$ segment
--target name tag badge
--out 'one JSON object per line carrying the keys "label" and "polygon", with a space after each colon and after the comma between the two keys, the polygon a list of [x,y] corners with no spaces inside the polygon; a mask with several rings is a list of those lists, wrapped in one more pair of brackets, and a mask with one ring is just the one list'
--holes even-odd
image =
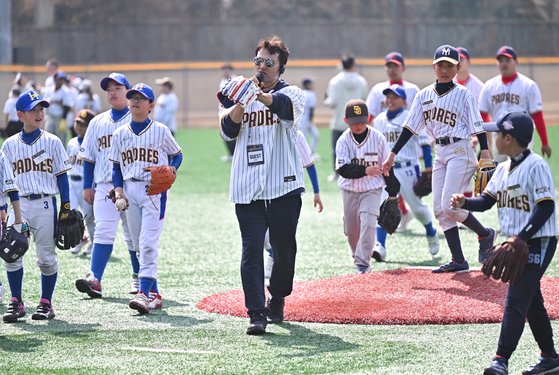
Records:
{"label": "name tag badge", "polygon": [[34,164],[38,165],[40,164],[47,159],[48,159],[48,155],[43,149],[36,154],[32,156],[32,161],[33,159]]}
{"label": "name tag badge", "polygon": [[518,185],[508,186],[507,189],[507,193],[508,197],[513,198],[519,197],[523,195],[523,192],[521,186],[517,184]]}
{"label": "name tag badge", "polygon": [[247,148],[247,155],[248,165],[250,166],[264,164],[264,158],[263,147],[262,143],[257,145],[248,145]]}
{"label": "name tag badge", "polygon": [[374,165],[378,163],[378,154],[376,153],[365,153],[364,158],[365,162],[369,164],[370,165]]}

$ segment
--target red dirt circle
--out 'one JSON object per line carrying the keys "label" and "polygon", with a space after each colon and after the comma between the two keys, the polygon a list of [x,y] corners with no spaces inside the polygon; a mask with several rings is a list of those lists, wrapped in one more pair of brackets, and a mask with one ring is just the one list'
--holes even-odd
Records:
{"label": "red dirt circle", "polygon": [[[286,298],[285,319],[289,321],[358,324],[393,325],[492,323],[500,322],[508,284],[486,278],[480,271],[440,274],[433,274],[430,270],[406,268],[359,275],[348,275],[327,279],[308,281],[295,283],[292,295]],[[243,317],[247,317],[242,290],[235,290],[206,297],[199,302],[197,307],[205,311]],[[541,283],[546,308],[551,319],[559,319],[559,278],[543,277]]]}

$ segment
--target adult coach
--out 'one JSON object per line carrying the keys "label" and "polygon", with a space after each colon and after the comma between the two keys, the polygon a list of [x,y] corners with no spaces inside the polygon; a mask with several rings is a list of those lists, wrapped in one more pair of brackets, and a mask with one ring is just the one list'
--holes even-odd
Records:
{"label": "adult coach", "polygon": [[[532,140],[533,130],[532,120],[526,112],[510,112],[496,122],[484,125],[485,130],[496,132],[495,143],[499,152],[510,159],[500,164],[480,197],[465,199],[462,194],[453,195],[452,204],[456,209],[460,207],[473,211],[486,211],[497,203],[501,234],[505,236],[527,244],[529,251],[527,263],[519,280],[510,284],[508,288],[496,355],[493,359],[491,365],[484,370],[484,375],[502,375],[508,373],[508,361],[516,348],[527,320],[541,352],[539,362],[521,374],[546,374],[559,370],[559,360],[554,343],[551,323],[541,293],[540,282],[556,251],[558,230],[555,212],[555,201],[556,197],[553,179],[549,166],[540,156],[530,151],[527,147]],[[511,244],[504,242],[501,247],[509,248]]]}
{"label": "adult coach", "polygon": [[[548,140],[545,121],[543,115],[543,107],[541,93],[537,83],[526,76],[515,71],[518,64],[516,51],[511,46],[503,46],[496,52],[497,65],[501,74],[490,79],[485,83],[480,95],[479,102],[479,107],[485,122],[489,122],[489,116],[494,120],[498,119],[506,113],[512,111],[525,111],[531,116],[541,140],[541,154],[549,158],[552,151],[549,145]],[[504,155],[497,156],[494,151],[494,157],[501,161],[505,159]]]}
{"label": "adult coach", "polygon": [[402,132],[383,166],[383,171],[386,176],[394,164],[396,155],[413,135],[417,134],[424,129],[435,140],[435,160],[432,177],[433,197],[433,210],[443,231],[452,255],[451,261],[433,270],[434,273],[453,272],[468,270],[470,266],[463,255],[457,223],[461,222],[477,234],[480,240],[480,254],[492,246],[495,234],[493,229],[483,227],[473,215],[464,209],[454,210],[450,207],[452,194],[464,192],[478,165],[475,153],[469,143],[470,135],[477,135],[481,149],[481,158],[490,159],[490,153],[487,146],[487,139],[482,127],[482,121],[476,101],[470,92],[462,86],[454,84],[453,80],[459,69],[460,58],[457,49],[449,45],[442,45],[434,52],[433,67],[437,81],[423,89],[416,95],[404,124]]}
{"label": "adult coach", "polygon": [[168,76],[154,81],[160,88],[161,92],[156,100],[154,110],[154,120],[164,124],[169,127],[173,136],[175,136],[177,129],[176,115],[179,107],[179,100],[177,96],[173,91],[174,84]]}
{"label": "adult coach", "polygon": [[324,104],[334,110],[330,122],[330,127],[332,134],[332,146],[333,166],[334,172],[328,178],[329,181],[337,181],[338,177],[336,170],[336,144],[338,139],[348,127],[344,121],[346,103],[351,99],[366,99],[368,88],[368,84],[364,77],[357,72],[355,58],[350,55],[342,55],[341,60],[343,71],[334,76],[329,82],[325,99]]}
{"label": "adult coach", "polygon": [[[301,208],[301,195],[304,191],[303,169],[296,147],[298,125],[303,113],[305,96],[300,88],[288,85],[281,77],[289,56],[289,49],[278,36],[271,36],[258,42],[254,59],[256,76],[249,79],[260,86],[262,93],[257,95],[257,100],[243,108],[224,97],[220,98],[222,105],[229,110],[223,111],[220,120],[222,138],[227,141],[237,139],[236,150],[233,156],[230,183],[230,200],[235,203],[235,209],[241,232],[242,242],[241,276],[246,306],[250,320],[246,333],[250,335],[265,334],[268,321],[278,323],[283,321],[284,300],[292,291],[297,246],[296,231]],[[266,307],[264,286],[263,245],[266,231],[268,227],[273,250],[274,266],[268,289],[272,297]]]}

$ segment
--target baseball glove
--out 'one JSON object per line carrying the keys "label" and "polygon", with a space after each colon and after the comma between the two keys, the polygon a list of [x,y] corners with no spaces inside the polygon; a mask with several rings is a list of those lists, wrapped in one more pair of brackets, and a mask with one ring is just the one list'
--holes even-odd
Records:
{"label": "baseball glove", "polygon": [[510,281],[512,285],[521,278],[528,259],[529,249],[527,243],[517,236],[512,236],[502,243],[494,247],[490,250],[490,254],[488,258],[484,263],[481,269],[484,274],[488,277],[492,276],[496,280],[500,280],[505,283]]}
{"label": "baseball glove", "polygon": [[381,204],[380,208],[380,212],[378,220],[378,223],[387,233],[392,234],[395,232],[400,222],[402,215],[401,211],[399,207],[398,200],[396,197],[389,197]]}
{"label": "baseball glove", "polygon": [[67,250],[73,248],[81,242],[83,238],[85,229],[84,218],[81,212],[75,209],[69,209],[69,204],[67,203],[61,208],[58,221],[56,226],[55,239],[56,248],[63,250]]}
{"label": "baseball glove", "polygon": [[242,76],[238,76],[231,79],[223,86],[218,95],[220,94],[232,101],[232,102],[241,104],[241,106],[245,107],[251,104],[256,100],[257,96],[263,92],[258,85],[251,80]]}
{"label": "baseball glove", "polygon": [[413,187],[414,192],[417,196],[421,197],[429,195],[432,191],[432,172],[430,171],[423,171],[420,177],[416,182]]}
{"label": "baseball glove", "polygon": [[[25,254],[29,247],[29,241],[28,239],[30,234],[28,224],[24,223],[11,225],[2,231],[4,235],[0,241],[0,257],[8,263],[12,263],[14,262]],[[6,224],[5,222],[1,224],[4,228]]]}
{"label": "baseball glove", "polygon": [[475,183],[474,190],[475,195],[477,196],[481,195],[492,176],[495,171],[497,165],[496,162],[490,159],[480,159],[479,161],[478,168],[474,176]]}
{"label": "baseball glove", "polygon": [[167,166],[151,166],[144,169],[145,171],[149,171],[151,175],[150,181],[146,191],[148,195],[156,195],[161,193],[167,190],[171,187],[174,182],[176,178],[176,173],[173,167]]}

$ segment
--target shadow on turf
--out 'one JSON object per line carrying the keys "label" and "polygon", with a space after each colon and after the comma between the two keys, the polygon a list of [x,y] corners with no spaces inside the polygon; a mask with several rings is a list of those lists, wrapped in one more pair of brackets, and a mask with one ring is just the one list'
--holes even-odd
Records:
{"label": "shadow on turf", "polygon": [[196,326],[201,324],[205,324],[213,322],[213,319],[199,319],[193,318],[183,315],[171,315],[164,309],[160,310],[153,311],[148,314],[136,314],[133,316],[139,317],[148,322],[153,323],[169,324],[173,327],[191,327]]}
{"label": "shadow on turf", "polygon": [[[310,357],[325,353],[343,351],[350,351],[358,349],[361,345],[347,342],[337,336],[319,333],[313,331],[301,325],[287,322],[276,325],[269,325],[267,334],[259,337],[273,345],[297,350],[297,352],[285,355],[285,357]],[[290,335],[283,335],[270,332],[270,328],[274,326],[289,331]]]}
{"label": "shadow on turf", "polygon": [[13,338],[8,337],[0,337],[0,350],[6,352],[22,353],[26,353],[35,352],[38,347],[42,346],[45,341],[47,340],[24,336],[13,336]]}

